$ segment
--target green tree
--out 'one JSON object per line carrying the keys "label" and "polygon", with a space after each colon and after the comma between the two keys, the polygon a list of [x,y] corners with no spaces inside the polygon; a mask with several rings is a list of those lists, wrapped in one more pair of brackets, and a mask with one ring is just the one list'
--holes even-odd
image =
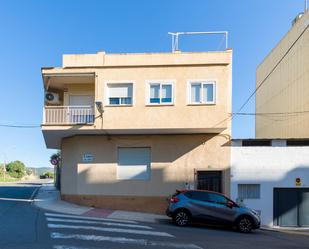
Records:
{"label": "green tree", "polygon": [[13,161],[6,165],[6,170],[11,177],[18,178],[22,178],[25,174],[26,168],[23,162],[19,161]]}

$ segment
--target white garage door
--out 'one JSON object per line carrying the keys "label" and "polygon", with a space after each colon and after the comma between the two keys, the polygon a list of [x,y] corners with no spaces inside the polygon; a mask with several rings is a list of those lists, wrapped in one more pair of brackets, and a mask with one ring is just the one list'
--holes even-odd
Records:
{"label": "white garage door", "polygon": [[150,154],[150,148],[118,148],[118,155],[117,178],[120,179],[125,179],[127,180],[132,179],[146,180],[150,178],[150,161],[151,163]]}

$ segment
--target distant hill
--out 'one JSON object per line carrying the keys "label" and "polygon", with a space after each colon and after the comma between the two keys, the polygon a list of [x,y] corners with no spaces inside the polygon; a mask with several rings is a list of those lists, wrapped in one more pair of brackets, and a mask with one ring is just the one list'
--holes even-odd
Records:
{"label": "distant hill", "polygon": [[52,167],[41,167],[37,168],[33,167],[28,167],[26,168],[31,169],[35,176],[39,176],[47,172],[52,172],[52,173],[54,172],[54,168]]}

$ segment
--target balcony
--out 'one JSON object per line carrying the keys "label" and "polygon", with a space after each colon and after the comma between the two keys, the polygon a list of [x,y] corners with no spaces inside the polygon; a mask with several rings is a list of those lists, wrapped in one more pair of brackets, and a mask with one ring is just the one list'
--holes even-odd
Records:
{"label": "balcony", "polygon": [[45,106],[44,110],[43,123],[45,125],[74,125],[89,124],[93,124],[94,122],[94,110],[93,106]]}

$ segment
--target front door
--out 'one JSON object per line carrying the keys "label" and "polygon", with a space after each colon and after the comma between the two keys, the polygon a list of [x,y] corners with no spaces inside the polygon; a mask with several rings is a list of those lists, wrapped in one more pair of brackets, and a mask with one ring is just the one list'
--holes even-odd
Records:
{"label": "front door", "polygon": [[208,190],[222,193],[222,171],[197,171],[197,189],[204,190]]}
{"label": "front door", "polygon": [[69,98],[68,118],[70,123],[92,123],[94,120],[94,112],[93,108],[94,104],[94,97],[91,95],[70,95]]}

